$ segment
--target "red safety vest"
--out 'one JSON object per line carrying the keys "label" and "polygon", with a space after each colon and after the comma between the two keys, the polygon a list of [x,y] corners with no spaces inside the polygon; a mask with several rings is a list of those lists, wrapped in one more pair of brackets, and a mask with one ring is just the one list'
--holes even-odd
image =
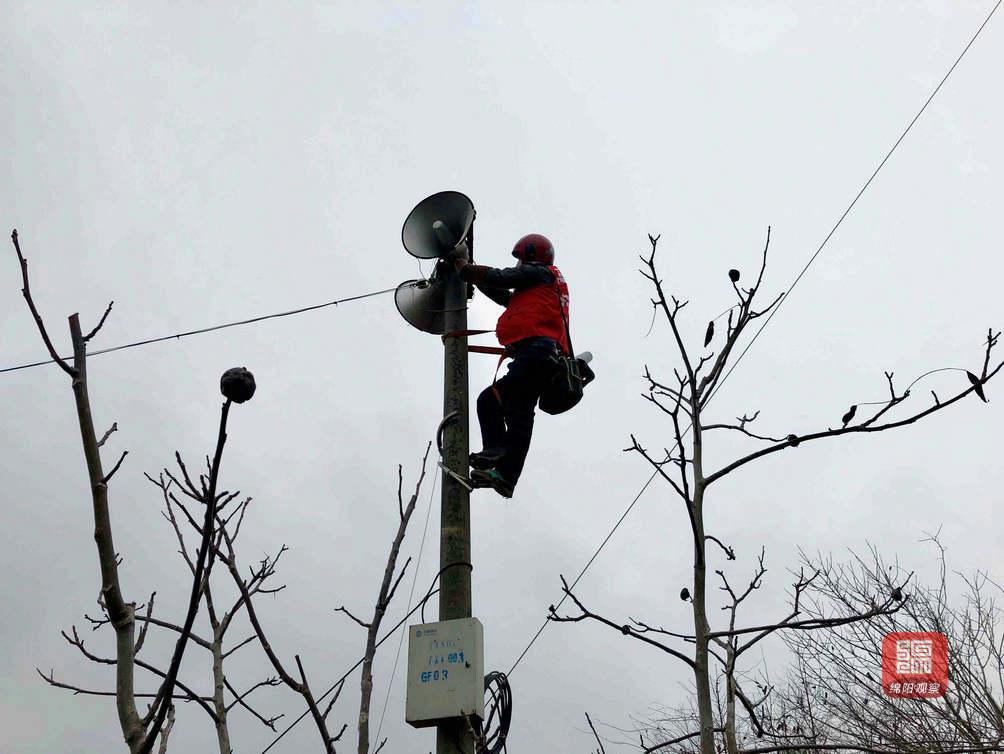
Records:
{"label": "red safety vest", "polygon": [[499,319],[496,328],[497,337],[500,343],[505,346],[530,337],[539,336],[551,338],[557,341],[565,354],[570,354],[565,322],[562,318],[562,313],[558,305],[560,296],[561,308],[567,321],[569,314],[569,294],[567,285],[559,269],[552,265],[548,268],[554,276],[554,282],[550,284],[541,284],[513,293],[506,309]]}

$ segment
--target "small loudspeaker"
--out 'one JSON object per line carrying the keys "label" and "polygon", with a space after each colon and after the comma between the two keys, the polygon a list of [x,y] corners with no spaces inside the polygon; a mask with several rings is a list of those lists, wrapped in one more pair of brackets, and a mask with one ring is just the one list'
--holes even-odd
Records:
{"label": "small loudspeaker", "polygon": [[395,291],[395,303],[399,312],[408,323],[422,331],[440,335],[445,333],[445,297],[447,285],[442,281],[434,278],[430,280],[411,280],[401,283]]}
{"label": "small loudspeaker", "polygon": [[432,195],[421,201],[409,214],[402,228],[402,242],[408,252],[416,257],[426,259],[436,258],[448,253],[466,238],[476,214],[471,200],[464,194],[454,191],[444,191]]}

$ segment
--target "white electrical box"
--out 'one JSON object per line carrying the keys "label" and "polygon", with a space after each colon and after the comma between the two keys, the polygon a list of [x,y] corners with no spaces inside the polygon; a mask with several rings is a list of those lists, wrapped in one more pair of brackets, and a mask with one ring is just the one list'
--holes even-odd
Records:
{"label": "white electrical box", "polygon": [[433,623],[409,626],[408,672],[406,706],[406,722],[415,727],[426,727],[467,715],[473,715],[480,719],[484,718],[484,685],[483,626],[477,618],[466,618]]}

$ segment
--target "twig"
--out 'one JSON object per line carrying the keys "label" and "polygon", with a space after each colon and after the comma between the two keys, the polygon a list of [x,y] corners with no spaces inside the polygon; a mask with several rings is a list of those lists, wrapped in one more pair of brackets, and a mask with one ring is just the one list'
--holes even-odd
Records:
{"label": "twig", "polygon": [[161,737],[159,750],[159,754],[166,754],[170,734],[173,729],[175,721],[175,709],[174,704],[170,704],[167,720],[161,731]]}
{"label": "twig", "polygon": [[[54,687],[72,691],[74,695],[85,695],[115,697],[118,693],[115,691],[105,691],[88,689],[76,686],[63,682],[55,680],[51,670],[50,675],[46,676],[40,669],[36,668],[36,671],[45,682]],[[174,701],[180,701],[187,702],[200,700],[204,702],[212,701],[212,697],[200,697],[187,695],[183,697],[177,696],[173,697]],[[155,698],[160,694],[154,693],[134,693],[135,698]]]}
{"label": "twig", "polygon": [[590,718],[588,713],[585,713],[585,716],[596,741],[599,747],[597,754],[605,754],[605,748]]}
{"label": "twig", "polygon": [[114,301],[110,301],[105,311],[97,325],[90,333],[83,337],[84,342],[90,341],[98,332],[104,324],[113,307]]}
{"label": "twig", "polygon": [[119,459],[110,471],[103,477],[102,482],[103,484],[107,484],[118,470],[125,458],[128,454],[128,451],[123,451]]}
{"label": "twig", "polygon": [[53,361],[57,363],[64,372],[74,378],[78,375],[76,369],[69,366],[65,360],[57,354],[48,334],[43,321],[34,303],[30,290],[28,274],[28,264],[26,259],[22,254],[19,243],[18,232],[14,229],[11,236],[21,268],[23,288],[22,293],[34,318],[44,343]]}
{"label": "twig", "polygon": [[705,535],[705,540],[710,540],[718,544],[724,552],[728,560],[733,561],[736,559],[734,550],[731,546],[727,547],[716,537],[712,535]]}
{"label": "twig", "polygon": [[369,629],[371,624],[367,622],[361,620],[351,613],[348,609],[343,606],[341,606],[334,611],[336,612],[342,612],[359,625],[365,629]]}
{"label": "twig", "polygon": [[557,622],[576,622],[588,619],[594,620],[610,627],[625,635],[630,636],[642,642],[658,648],[685,663],[694,670],[695,664],[693,659],[670,647],[646,636],[643,632],[634,631],[629,625],[619,625],[604,617],[587,610],[583,604],[571,591],[562,574],[561,579],[563,592],[574,602],[581,612],[580,616],[559,616],[554,605],[550,606],[548,619]]}
{"label": "twig", "polygon": [[263,724],[274,732],[275,730],[275,723],[285,715],[280,714],[271,718],[266,718],[249,705],[245,700],[251,693],[261,687],[278,685],[279,679],[272,677],[256,684],[242,694],[238,694],[228,680],[224,679],[224,683],[227,688],[235,698],[233,702],[226,706],[227,713],[235,706],[241,706],[249,712]]}
{"label": "twig", "polygon": [[111,426],[104,434],[97,444],[99,448],[103,446],[105,442],[110,436],[113,433],[118,430],[117,422],[113,422]]}

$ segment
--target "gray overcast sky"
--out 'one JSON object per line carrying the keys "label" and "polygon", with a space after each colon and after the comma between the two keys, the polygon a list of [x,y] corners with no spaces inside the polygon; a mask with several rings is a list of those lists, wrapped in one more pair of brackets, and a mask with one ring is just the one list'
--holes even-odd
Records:
{"label": "gray overcast sky", "polygon": [[[643,364],[664,372],[675,363],[665,324],[650,322],[647,284],[636,271],[647,233],[662,233],[661,259],[668,288],[691,301],[684,320],[696,348],[707,321],[731,303],[726,269],[754,270],[768,224],[774,229],[765,294],[785,289],[989,11],[991,2],[485,3],[191,4],[1,3],[6,32],[0,52],[0,137],[6,160],[0,215],[20,231],[37,301],[63,350],[69,312],[93,324],[111,298],[116,306],[95,348],[387,288],[419,273],[400,245],[400,224],[415,202],[438,189],[462,189],[477,205],[477,259],[502,266],[515,239],[532,230],[550,235],[571,290],[574,342],[596,353],[597,380],[579,410],[540,419],[521,489],[510,503],[483,492],[473,502],[475,613],[485,624],[486,668],[507,670],[559,595],[558,573],[574,576],[650,474],[640,458],[620,452],[632,431],[650,446],[668,445],[669,427],[641,398]],[[280,566],[287,590],[260,608],[284,659],[300,652],[319,686],[339,675],[363,651],[362,631],[331,608],[370,611],[396,518],[396,463],[411,482],[441,414],[441,346],[403,323],[387,296],[295,317],[94,358],[89,369],[97,424],[120,424],[107,453],[131,452],[110,490],[126,595],[140,603],[156,588],[162,617],[181,614],[186,577],[143,471],[156,472],[179,449],[193,461],[213,448],[219,404],[218,377],[227,366],[247,365],[259,380],[255,400],[233,410],[222,483],[256,498],[241,547],[247,564],[284,543],[292,548]],[[850,403],[884,398],[884,369],[908,379],[939,366],[979,368],[986,329],[1004,326],[1001,127],[1004,18],[992,22],[714,402],[722,419],[760,408],[762,429],[784,434],[835,425]],[[987,396],[897,433],[808,446],[752,466],[720,484],[708,504],[709,527],[740,553],[728,572],[741,579],[764,544],[771,572],[749,620],[778,615],[797,550],[841,553],[869,542],[928,576],[934,552],[917,540],[940,527],[953,567],[1004,576],[1000,522],[1003,397],[993,382]],[[0,753],[123,751],[111,701],[67,696],[40,683],[35,666],[88,686],[111,686],[109,673],[84,665],[58,634],[94,607],[98,581],[86,480],[68,380],[56,367],[0,374],[4,545],[0,552]],[[582,712],[619,726],[652,703],[678,704],[687,678],[681,667],[592,624],[550,626],[514,674],[513,752],[585,751],[590,742]],[[653,485],[579,587],[590,607],[671,627],[687,626],[689,608],[676,597],[690,570],[687,522],[668,489]],[[0,266],[0,359],[6,367],[45,355],[23,301],[13,249]],[[384,729],[390,752],[428,752],[434,736],[403,723],[404,667],[396,674]],[[183,708],[173,750],[210,751],[214,736],[201,711]],[[260,752],[271,733],[235,712],[234,742],[240,752]],[[437,570],[437,503],[419,575],[420,593]],[[374,714],[380,715],[396,641],[378,657]],[[306,721],[275,752],[316,751],[316,734]],[[241,681],[268,672],[263,657],[246,648],[233,667]],[[192,649],[183,668],[189,682],[208,687],[208,664]],[[431,485],[427,484],[405,550],[417,555]],[[491,379],[494,359],[472,356],[472,395]],[[260,697],[264,712],[300,712],[285,692]],[[336,714],[352,724],[359,691],[354,675]],[[470,324],[492,327],[498,309],[478,297]],[[922,386],[949,392],[964,377],[946,371]],[[709,452],[718,464],[741,449],[721,439]],[[770,647],[772,672],[783,670],[783,651]],[[110,652],[110,636],[98,633],[89,645]]]}

